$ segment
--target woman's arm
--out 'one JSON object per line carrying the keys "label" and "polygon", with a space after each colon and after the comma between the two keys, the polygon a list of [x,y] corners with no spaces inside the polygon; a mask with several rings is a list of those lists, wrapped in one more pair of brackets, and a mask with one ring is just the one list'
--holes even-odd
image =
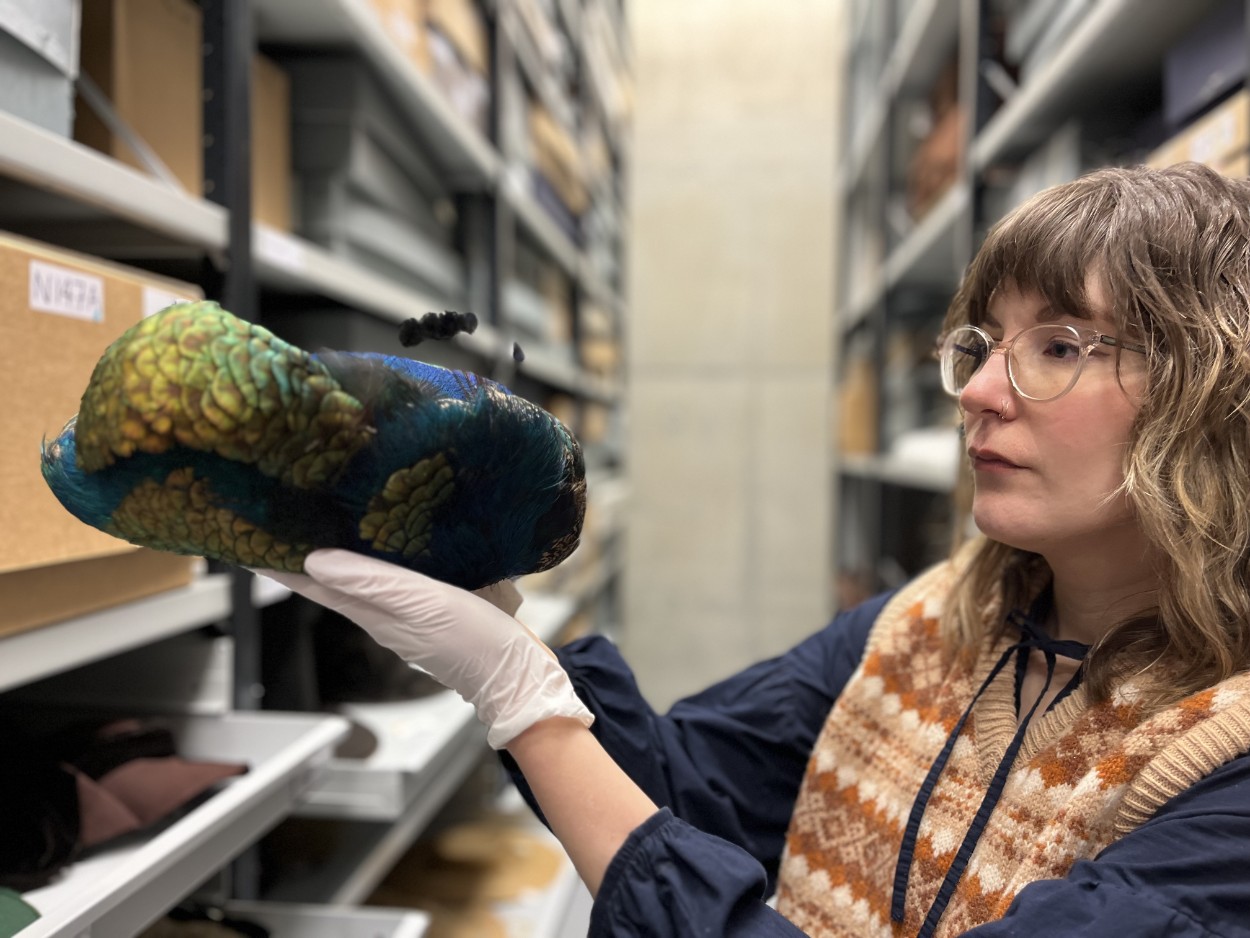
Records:
{"label": "woman's arm", "polygon": [[606,868],[630,834],[658,810],[657,806],[615,763],[585,726],[576,721],[559,718],[542,721],[518,735],[507,747],[523,774],[553,833],[558,837],[592,895],[598,894]]}

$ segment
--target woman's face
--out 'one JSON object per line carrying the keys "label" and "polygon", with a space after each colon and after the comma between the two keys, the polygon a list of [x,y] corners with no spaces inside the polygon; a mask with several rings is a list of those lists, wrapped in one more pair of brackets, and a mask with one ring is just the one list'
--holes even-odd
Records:
{"label": "woman's face", "polygon": [[[1108,497],[1123,483],[1124,456],[1145,383],[1145,357],[1129,351],[1122,354],[1118,381],[1114,348],[1101,344],[1091,349],[1075,386],[1060,398],[1039,403],[1018,395],[1009,381],[1004,353],[993,354],[960,395],[975,486],[972,515],[980,531],[995,540],[1058,560],[1064,551],[1073,556],[1123,543],[1126,534],[1132,539],[1137,528],[1123,496]],[[982,328],[994,338],[1009,340],[1024,329],[1040,322],[1065,323],[1115,334],[1109,318],[1102,314],[1091,322],[1051,308],[1043,297],[1007,286],[997,290]],[[1093,279],[1087,285],[1093,309],[1105,312],[1104,292]]]}

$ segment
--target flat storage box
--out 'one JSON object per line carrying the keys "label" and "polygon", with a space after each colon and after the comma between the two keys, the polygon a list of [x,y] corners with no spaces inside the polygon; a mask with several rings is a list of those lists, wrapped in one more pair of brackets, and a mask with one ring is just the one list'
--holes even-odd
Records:
{"label": "flat storage box", "polygon": [[71,136],[74,120],[74,83],[79,67],[79,28],[80,8],[78,0],[9,0],[0,4],[0,110],[16,116],[65,137]]}
{"label": "flat storage box", "polygon": [[[152,150],[191,195],[201,196],[203,188],[202,22],[199,7],[191,0],[83,0],[82,69],[109,99],[118,117]],[[78,100],[74,136],[79,141],[145,172],[149,169],[124,141],[115,136],[84,101]]]}
{"label": "flat storage box", "polygon": [[[300,177],[342,179],[363,196],[424,226],[438,218],[438,203],[451,197],[433,158],[422,151],[420,138],[361,60],[345,56],[287,57],[278,62],[290,78],[293,171]],[[450,244],[450,226],[444,223],[428,233]]]}
{"label": "flat storage box", "polygon": [[199,288],[0,232],[0,385],[6,404],[0,411],[0,433],[7,442],[0,468],[0,578],[0,634],[12,633],[189,582],[193,559],[145,552],[81,523],[62,507],[43,481],[40,468],[40,442],[54,437],[75,413],[96,362],[113,340],[144,316],[178,299],[200,298]]}
{"label": "flat storage box", "polygon": [[460,302],[467,291],[463,259],[453,248],[455,233],[455,207],[434,163],[421,150],[420,138],[405,122],[396,107],[360,60],[340,57],[291,58],[282,62],[292,81],[292,144],[299,232],[309,240],[349,260],[413,288],[436,293],[441,302]]}

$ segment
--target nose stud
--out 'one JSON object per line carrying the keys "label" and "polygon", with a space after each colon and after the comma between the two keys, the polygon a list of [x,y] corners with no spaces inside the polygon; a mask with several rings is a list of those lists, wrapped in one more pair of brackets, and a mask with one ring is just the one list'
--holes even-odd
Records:
{"label": "nose stud", "polygon": [[1000,400],[1000,405],[999,414],[1000,420],[1006,420],[1006,413],[1008,406],[1008,402],[1005,398]]}

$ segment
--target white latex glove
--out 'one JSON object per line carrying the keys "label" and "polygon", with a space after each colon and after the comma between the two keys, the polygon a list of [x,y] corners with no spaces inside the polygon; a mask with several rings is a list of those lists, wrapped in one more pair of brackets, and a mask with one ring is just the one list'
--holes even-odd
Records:
{"label": "white latex glove", "polygon": [[550,717],[569,717],[590,726],[594,718],[575,694],[570,680],[549,648],[505,610],[516,611],[519,595],[505,587],[488,587],[481,596],[387,562],[345,550],[327,549],[311,552],[304,561],[306,575],[256,570],[300,594],[353,620],[377,641],[457,693],[475,707],[479,720],[488,727],[488,744],[499,750],[530,726]]}

